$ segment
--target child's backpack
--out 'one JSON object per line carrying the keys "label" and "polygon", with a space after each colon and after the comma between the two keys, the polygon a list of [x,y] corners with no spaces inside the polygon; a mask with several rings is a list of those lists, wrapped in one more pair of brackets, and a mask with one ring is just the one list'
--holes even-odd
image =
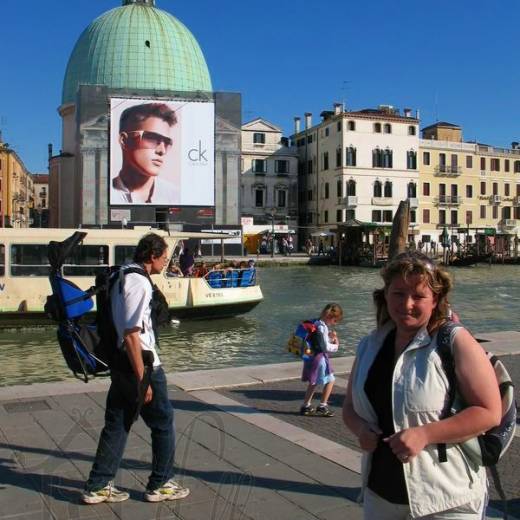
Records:
{"label": "child's backpack", "polygon": [[317,326],[316,324],[318,320],[305,320],[298,324],[296,329],[289,340],[287,345],[288,351],[296,355],[305,361],[312,359],[316,352]]}
{"label": "child's backpack", "polygon": [[[476,437],[465,442],[460,445],[464,453],[473,464],[488,467],[492,476],[496,488],[504,504],[506,518],[507,516],[507,501],[501,484],[496,465],[500,459],[508,449],[514,438],[517,420],[517,410],[514,395],[514,386],[511,378],[504,364],[493,353],[486,352],[494,370],[499,386],[502,403],[502,418],[499,425]],[[449,321],[440,327],[437,337],[437,350],[450,385],[449,394],[449,413],[453,414],[465,407],[457,390],[457,385],[454,360],[452,350],[452,332],[463,325]],[[439,460],[444,463],[447,459],[445,445],[439,445]]]}

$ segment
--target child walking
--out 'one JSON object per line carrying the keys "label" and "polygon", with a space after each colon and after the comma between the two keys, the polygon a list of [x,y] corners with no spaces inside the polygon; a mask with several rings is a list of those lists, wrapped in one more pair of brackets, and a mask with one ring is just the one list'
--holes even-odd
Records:
{"label": "child walking", "polygon": [[[300,415],[316,415],[326,417],[332,417],[334,414],[328,406],[328,400],[332,391],[335,379],[329,357],[329,353],[338,351],[339,343],[336,332],[328,329],[338,323],[343,317],[343,311],[340,305],[336,303],[330,303],[325,306],[320,315],[320,319],[315,322],[317,329],[310,339],[314,354],[310,359],[304,361],[302,376],[302,382],[309,382],[305,395],[303,404],[300,410]],[[323,385],[322,397],[319,405],[315,410],[311,404],[317,385]]]}

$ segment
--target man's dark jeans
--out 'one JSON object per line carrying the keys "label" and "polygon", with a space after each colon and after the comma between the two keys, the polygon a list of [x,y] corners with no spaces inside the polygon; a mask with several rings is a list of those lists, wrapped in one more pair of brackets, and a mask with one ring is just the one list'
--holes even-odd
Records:
{"label": "man's dark jeans", "polygon": [[[121,462],[128,434],[124,423],[128,424],[128,419],[135,411],[134,396],[129,399],[128,392],[124,392],[117,373],[112,373],[112,382],[107,398],[105,417],[105,425],[101,433],[95,460],[86,485],[86,491],[93,491],[101,489],[114,479]],[[153,393],[153,399],[150,403],[142,407],[140,414],[151,431],[152,445],[152,472],[149,478],[147,489],[152,490],[156,489],[173,477],[173,470],[175,447],[174,420],[173,409],[168,398],[166,377],[161,366],[153,370],[151,378],[151,385]]]}

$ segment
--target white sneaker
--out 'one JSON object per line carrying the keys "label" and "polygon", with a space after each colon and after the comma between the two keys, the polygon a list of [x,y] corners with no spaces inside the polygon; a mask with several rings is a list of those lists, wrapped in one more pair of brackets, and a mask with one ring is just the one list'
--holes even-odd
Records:
{"label": "white sneaker", "polygon": [[190,492],[189,488],[185,488],[173,480],[169,480],[164,484],[160,487],[154,490],[147,490],[145,493],[145,497],[146,501],[151,502],[159,502],[169,500],[173,500],[182,499],[188,496]]}
{"label": "white sneaker", "polygon": [[114,488],[113,482],[109,482],[105,487],[100,489],[96,491],[83,491],[81,499],[86,504],[98,504],[103,502],[107,502],[112,503],[122,502],[128,499],[130,495],[127,492],[119,490],[115,487]]}

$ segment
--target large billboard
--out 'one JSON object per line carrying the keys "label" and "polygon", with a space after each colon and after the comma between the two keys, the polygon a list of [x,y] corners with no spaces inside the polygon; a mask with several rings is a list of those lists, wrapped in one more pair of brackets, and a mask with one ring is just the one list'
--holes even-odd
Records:
{"label": "large billboard", "polygon": [[130,98],[111,98],[110,107],[111,118],[110,133],[110,172],[109,205],[209,206],[214,206],[214,102],[202,102],[150,100]]}

